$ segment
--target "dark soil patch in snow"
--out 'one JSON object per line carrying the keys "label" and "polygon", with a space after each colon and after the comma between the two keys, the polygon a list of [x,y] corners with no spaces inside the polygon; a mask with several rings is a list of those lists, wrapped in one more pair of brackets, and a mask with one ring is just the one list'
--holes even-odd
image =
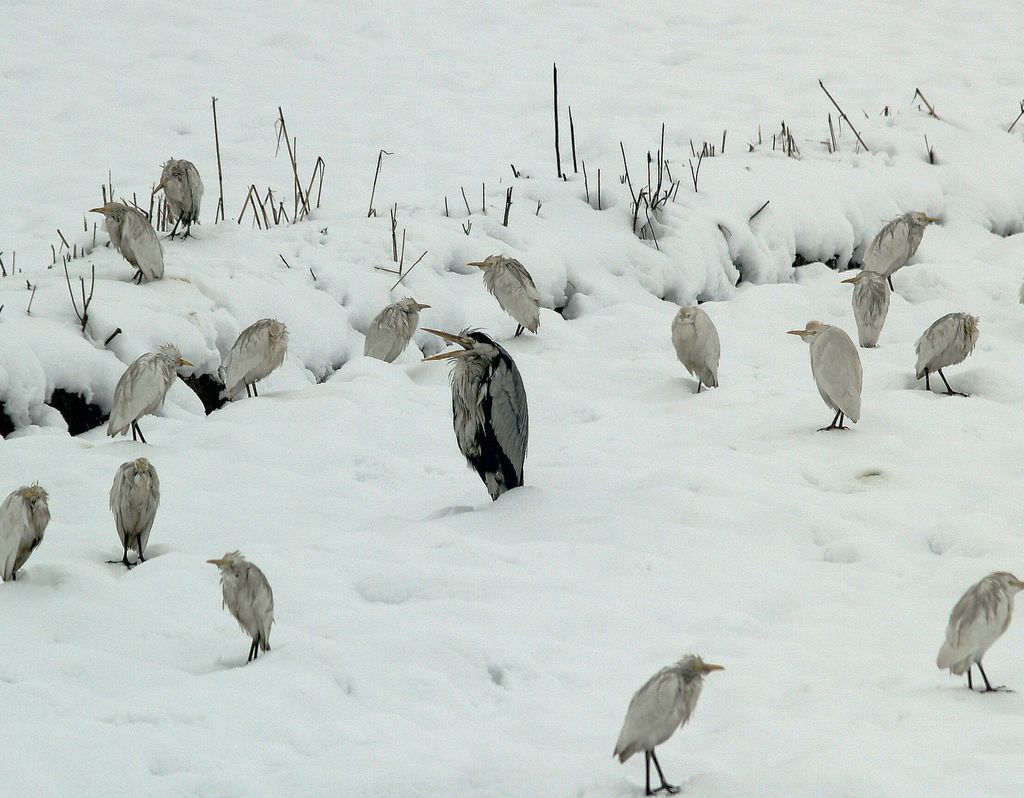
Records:
{"label": "dark soil patch in snow", "polygon": [[107,421],[108,416],[104,414],[99,406],[88,402],[82,395],[59,388],[55,388],[50,399],[47,404],[57,410],[62,416],[67,424],[69,434],[74,436],[102,425]]}
{"label": "dark soil patch in snow", "polygon": [[194,391],[202,403],[206,414],[208,415],[225,405],[227,400],[220,397],[225,385],[218,379],[209,373],[201,375],[193,375],[183,379],[186,385]]}
{"label": "dark soil patch in snow", "polygon": [[14,431],[15,427],[12,421],[6,412],[6,406],[0,402],[0,438],[4,438]]}
{"label": "dark soil patch in snow", "polygon": [[826,260],[816,258],[810,259],[805,258],[802,254],[796,253],[793,263],[793,267],[797,268],[808,264],[821,262],[833,270],[838,270],[839,268],[838,264],[839,256],[835,255]]}

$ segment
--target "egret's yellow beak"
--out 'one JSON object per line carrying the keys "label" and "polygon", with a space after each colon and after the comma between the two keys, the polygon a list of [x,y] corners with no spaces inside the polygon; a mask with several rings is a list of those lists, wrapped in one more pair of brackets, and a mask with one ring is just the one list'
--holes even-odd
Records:
{"label": "egret's yellow beak", "polygon": [[716,664],[708,663],[703,663],[703,671],[706,672],[720,671],[724,670],[724,666]]}
{"label": "egret's yellow beak", "polygon": [[844,284],[855,284],[860,278],[859,274],[841,281]]}
{"label": "egret's yellow beak", "polygon": [[482,268],[486,265],[483,261],[478,261],[474,262],[469,262],[467,265],[473,266],[478,268]]}
{"label": "egret's yellow beak", "polygon": [[787,331],[787,334],[802,336],[806,333],[806,330],[789,330],[791,331]]}
{"label": "egret's yellow beak", "polygon": [[418,311],[419,310],[427,309],[431,307],[429,304],[426,304],[416,303],[415,307]]}
{"label": "egret's yellow beak", "polygon": [[926,220],[930,223],[939,223],[940,219],[936,217],[926,216]]}
{"label": "egret's yellow beak", "polygon": [[219,567],[227,563],[227,561],[223,559],[210,559],[206,561],[208,564],[212,564]]}
{"label": "egret's yellow beak", "polygon": [[105,215],[109,212],[109,205],[104,205],[106,206],[102,206],[91,209],[87,212],[98,213]]}
{"label": "egret's yellow beak", "polygon": [[193,363],[183,358],[179,358],[178,365],[183,366],[193,367],[194,365]]}

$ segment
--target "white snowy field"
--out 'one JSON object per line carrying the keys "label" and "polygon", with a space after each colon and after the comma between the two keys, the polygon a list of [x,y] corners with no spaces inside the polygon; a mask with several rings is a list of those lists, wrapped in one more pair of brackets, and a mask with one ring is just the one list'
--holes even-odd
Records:
{"label": "white snowy field", "polygon": [[[992,570],[1021,571],[1024,310],[1017,301],[1024,258],[1024,123],[1005,133],[1020,109],[1019,9],[1005,4],[821,3],[548,3],[305,4],[300,8],[100,3],[51,8],[33,2],[0,6],[0,253],[10,276],[0,279],[0,403],[19,429],[0,443],[0,495],[36,479],[50,491],[53,522],[17,581],[0,587],[5,647],[0,655],[4,789],[14,795],[627,797],[643,793],[643,761],[620,765],[610,755],[631,695],[655,670],[692,651],[727,668],[709,677],[694,719],[658,752],[667,777],[691,796],[1018,796],[1024,791],[1024,694],[979,695],[934,665],[950,608],[969,585]],[[506,344],[523,374],[532,420],[525,486],[493,502],[454,446],[446,370],[411,347],[393,366],[362,358],[362,333],[381,306],[408,294],[427,304],[425,327],[481,326]],[[46,399],[59,386],[108,409],[117,377],[137,355],[173,340],[200,373],[212,374],[242,327],[272,314],[291,329],[290,358],[260,391],[208,416],[185,384],[175,385],[161,415],[141,421],[150,445],[107,439],[100,428],[72,438]],[[864,351],[864,418],[847,433],[815,433],[832,418],[811,381],[806,344],[784,332],[817,318],[855,333],[845,277],[817,262],[793,270],[794,258],[855,263],[884,219],[914,208],[937,216],[912,265],[901,271],[879,348]],[[131,268],[81,224],[110,174],[118,196],[146,196],[169,156],[194,160],[207,183],[202,222],[189,241],[165,241],[166,279],[131,286]],[[159,470],[164,493],[145,565],[125,573],[106,497],[117,465],[145,454]],[[272,652],[245,666],[248,641],[221,605],[217,571],[204,560],[238,548],[264,570],[276,594]],[[290,165],[274,153],[277,106],[284,110],[305,183],[319,154],[327,164],[321,208],[300,224],[262,231],[234,223],[250,182],[290,199]],[[960,309],[981,317],[977,351],[946,375],[969,399],[928,394],[914,379],[914,341],[935,318]],[[518,257],[535,276],[544,305],[539,336],[520,337],[466,262],[498,251]],[[721,388],[696,394],[668,338],[677,305],[700,298],[722,335]],[[662,125],[679,192],[655,225],[660,249],[632,235],[619,141],[638,189]],[[48,270],[58,230],[89,254],[69,263],[72,278],[97,269],[87,335],[78,330],[60,265]],[[1024,631],[1013,626],[985,660],[992,681],[1024,689]],[[394,293],[388,210],[396,202],[408,263],[429,253]],[[830,106],[821,78],[871,147],[865,154],[844,124],[837,154],[825,152]],[[554,179],[550,63],[559,62],[564,182]],[[218,190],[209,96],[217,95],[228,222],[213,225]],[[691,141],[718,144],[727,129],[726,155],[703,160],[696,194],[687,167]],[[565,105],[572,104],[578,154],[587,164],[592,203],[572,168]],[[792,128],[801,156],[771,150],[782,119]],[[385,157],[370,219],[366,216],[379,148]],[[515,187],[509,227],[500,224],[507,186]],[[936,108],[934,119],[911,100],[917,87]],[[595,169],[602,169],[604,211],[596,210]],[[415,341],[429,355],[439,344],[423,333]]]}

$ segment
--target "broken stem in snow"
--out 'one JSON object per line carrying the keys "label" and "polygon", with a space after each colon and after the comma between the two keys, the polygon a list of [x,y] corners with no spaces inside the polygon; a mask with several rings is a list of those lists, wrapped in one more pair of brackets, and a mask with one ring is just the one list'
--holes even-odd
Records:
{"label": "broken stem in snow", "polygon": [[391,290],[394,290],[416,266],[420,262],[421,262],[426,255],[428,251],[424,251],[421,255],[410,267],[410,269],[405,271],[399,278],[391,288]]}
{"label": "broken stem in snow", "polygon": [[849,118],[839,105],[820,79],[819,80],[819,84],[822,89],[836,108],[842,119],[844,119],[853,131],[857,139],[866,152],[871,152],[854,126]]}

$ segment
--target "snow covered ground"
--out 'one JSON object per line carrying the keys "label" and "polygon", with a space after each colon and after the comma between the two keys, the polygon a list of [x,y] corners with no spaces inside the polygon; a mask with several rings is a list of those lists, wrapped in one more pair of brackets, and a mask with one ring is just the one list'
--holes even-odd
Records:
{"label": "snow covered ground", "polygon": [[[1017,302],[1024,248],[1024,124],[1005,132],[1020,108],[1019,9],[992,2],[922,4],[850,2],[837,11],[814,3],[516,3],[418,3],[375,9],[324,2],[257,12],[250,4],[74,4],[58,12],[30,3],[5,5],[0,59],[0,253],[20,270],[0,282],[0,399],[19,430],[2,442],[3,493],[37,479],[51,491],[52,525],[17,582],[2,586],[4,651],[0,658],[6,790],[18,795],[287,796],[633,796],[642,792],[642,761],[620,765],[610,756],[630,695],[655,670],[692,650],[727,668],[709,677],[693,722],[659,751],[666,774],[692,796],[1015,796],[1024,790],[1022,694],[976,695],[933,665],[950,608],[969,585],[993,569],[1020,571],[1024,311]],[[445,369],[410,348],[394,366],[362,358],[362,333],[381,306],[408,293],[431,305],[422,324],[447,329],[478,325],[506,341],[524,376],[532,423],[525,486],[493,504],[454,446]],[[125,363],[169,340],[203,373],[213,373],[240,329],[271,314],[289,324],[292,354],[260,393],[207,416],[185,384],[176,385],[161,416],[142,421],[150,445],[107,439],[99,429],[72,438],[44,400],[59,386],[107,408]],[[881,221],[911,208],[942,217],[901,273],[879,349],[861,352],[865,373],[863,420],[848,433],[815,434],[831,417],[812,384],[805,345],[785,332],[817,317],[854,333],[849,287],[818,259],[855,264]],[[131,286],[129,266],[81,226],[110,171],[118,196],[146,196],[169,156],[193,159],[207,181],[202,224],[193,240],[165,242],[167,278]],[[103,561],[120,555],[106,496],[117,465],[146,454],[159,470],[164,491],[146,565],[128,572]],[[249,183],[288,195],[291,167],[274,149],[279,104],[296,139],[304,181],[319,154],[328,163],[321,208],[301,224],[260,231],[234,224]],[[244,667],[248,642],[221,606],[216,570],[203,561],[237,547],[263,568],[276,592],[273,652]],[[970,400],[928,394],[913,380],[914,340],[935,318],[959,309],[981,317],[979,349],[947,376]],[[540,335],[519,337],[466,262],[499,251],[519,257],[536,278],[544,306]],[[700,297],[722,336],[721,388],[696,395],[668,339],[676,304]],[[619,140],[638,188],[663,123],[678,194],[656,224],[660,250],[632,234]],[[78,330],[60,265],[48,270],[57,229],[90,254],[69,263],[72,278],[97,270],[87,337]],[[994,681],[1024,689],[1021,629],[1013,627],[985,660]],[[396,202],[408,262],[429,254],[394,294],[388,212]],[[853,119],[871,153],[844,126],[837,154],[826,153],[828,103],[819,77]],[[559,62],[564,184],[553,176],[550,63]],[[209,96],[217,95],[228,223],[212,224],[218,196]],[[570,104],[592,194],[602,169],[602,212],[571,169],[565,104]],[[726,155],[703,161],[696,195],[689,181],[690,140],[719,144],[727,129]],[[799,159],[771,149],[782,120],[794,130]],[[366,216],[378,149],[387,149],[374,201],[377,217]],[[935,104],[936,120],[911,100],[917,87]],[[499,224],[507,185],[514,198],[508,229]],[[424,333],[415,340],[430,355],[438,346]]]}

